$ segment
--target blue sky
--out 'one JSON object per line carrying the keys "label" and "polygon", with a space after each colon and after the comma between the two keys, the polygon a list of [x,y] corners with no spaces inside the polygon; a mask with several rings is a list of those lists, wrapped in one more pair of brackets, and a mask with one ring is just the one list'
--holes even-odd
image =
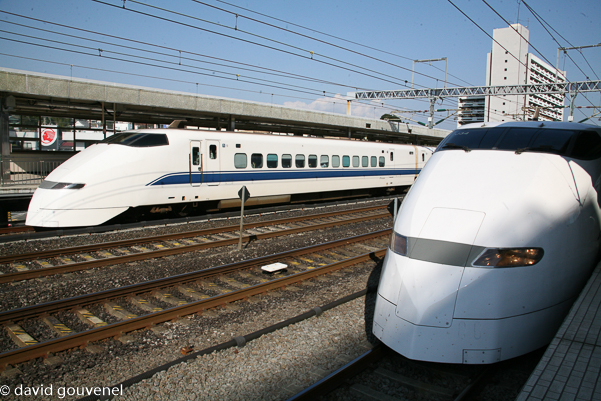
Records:
{"label": "blue sky", "polygon": [[[491,51],[492,41],[476,24],[489,34],[507,25],[497,12],[510,23],[519,22],[529,28],[533,53],[555,65],[558,47],[594,45],[601,42],[601,3],[597,0],[532,0],[524,1],[476,0],[367,1],[210,0],[124,0],[0,0],[0,67],[121,83],[336,112],[346,112],[344,97],[349,91],[404,89],[411,85],[413,60],[448,58],[448,86],[475,86],[485,84],[486,54]],[[601,74],[601,47],[568,52],[573,61],[561,55],[559,64],[571,81],[598,79]],[[354,103],[352,111],[354,115],[378,118],[391,110],[425,111],[428,107],[428,101],[388,100],[371,104]],[[414,86],[419,87],[440,87],[444,86],[445,62],[416,63]],[[591,93],[577,96],[576,106],[601,106],[601,94]],[[583,107],[575,112],[576,121],[590,116],[598,110]],[[401,115],[426,123],[426,114],[408,112]],[[456,108],[456,98],[437,103],[436,108]],[[548,24],[547,28],[559,43],[544,28],[527,6]],[[440,128],[453,129],[457,124],[449,118]],[[435,119],[442,119],[448,113],[439,112]],[[598,117],[588,121],[601,124]],[[465,17],[457,8],[469,16],[474,22]]]}

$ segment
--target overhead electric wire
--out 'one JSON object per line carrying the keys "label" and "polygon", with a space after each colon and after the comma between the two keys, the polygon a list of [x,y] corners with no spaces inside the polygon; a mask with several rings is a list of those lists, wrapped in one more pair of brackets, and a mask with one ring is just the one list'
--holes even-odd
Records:
{"label": "overhead electric wire", "polygon": [[[118,47],[123,47],[127,49],[150,53],[180,59],[180,66],[182,59],[197,61],[197,60],[175,55],[167,54],[139,48],[88,38],[84,38],[77,36],[48,30],[8,21],[0,21],[32,29],[39,30],[73,38],[105,44]],[[79,53],[87,55],[98,56],[95,52],[111,53],[128,56],[133,56],[132,54],[124,54],[124,53],[78,45],[70,43],[58,41],[12,32],[0,30],[2,32],[38,40],[44,40],[64,45],[78,47],[93,51],[95,54],[85,53]],[[305,89],[305,87],[299,87],[295,85],[253,77],[246,77],[246,78],[261,81],[273,83],[280,85],[286,85],[295,88]],[[327,95],[336,95],[336,93],[322,90],[323,89],[313,89],[307,88],[314,91],[313,95],[318,96]],[[350,85],[341,84],[308,77],[307,80],[329,84],[350,87]],[[184,64],[185,67],[200,69],[218,73],[232,75],[233,73],[201,68]],[[257,82],[242,80],[238,79],[241,75],[237,74],[237,81],[259,85]],[[167,63],[167,61],[150,59],[146,57],[139,56],[135,56],[147,60],[157,61]],[[292,91],[299,91],[295,89],[285,88],[280,86],[266,85]],[[223,77],[210,74],[200,74],[202,75],[221,78]],[[55,48],[56,50],[71,51],[67,49]],[[106,35],[96,32],[86,31],[101,35]],[[125,38],[115,37],[122,40],[130,40]],[[300,90],[301,93],[310,93],[304,90]],[[141,44],[146,42],[133,41]],[[230,66],[224,66],[228,68],[235,68]],[[22,42],[28,44],[33,44],[29,42]],[[12,39],[4,38],[6,41]],[[78,28],[68,27],[77,30]],[[195,72],[185,70],[190,73]],[[394,106],[386,106],[392,108]],[[363,102],[357,102],[364,104]],[[163,46],[158,46],[164,48]]]}
{"label": "overhead electric wire", "polygon": [[[575,46],[572,44],[565,38],[556,30],[534,10],[524,1],[522,0],[522,2],[545,29],[553,39],[557,43],[560,48],[562,47],[552,34],[546,29],[545,24],[550,28],[566,42],[572,47]],[[587,64],[591,69],[596,78],[599,79],[599,77],[587,59],[582,52],[580,52]],[[586,76],[588,74],[582,73]],[[575,64],[574,60],[572,60]]]}
{"label": "overhead electric wire", "polygon": [[[0,21],[2,22],[40,31],[82,40],[94,42],[138,51],[147,52],[153,54],[181,59],[220,66],[228,68],[255,72],[263,74],[268,74],[287,78],[294,79],[350,88],[355,88],[352,85],[334,82],[311,77],[288,73],[281,71],[265,68],[269,72],[258,71],[263,67],[250,68],[234,66],[219,63],[204,61],[182,56],[182,54],[190,54],[199,55],[188,51],[169,48],[168,49],[179,53],[179,55],[162,53],[158,52],[115,43],[68,34],[17,23],[10,21]],[[121,37],[117,37],[119,40],[130,41],[160,48],[165,48],[165,47],[137,41]],[[99,35],[115,37],[96,32],[86,31]],[[79,28],[69,27],[72,29],[79,30]],[[227,73],[221,70],[216,72]],[[5,32],[17,34],[17,33],[5,31]],[[226,61],[233,63],[233,61]]]}
{"label": "overhead electric wire", "polygon": [[[193,2],[216,9],[220,11],[235,15],[237,19],[238,17],[245,18],[251,21],[277,29],[312,40],[342,50],[379,62],[404,70],[414,72],[408,68],[384,60],[380,58],[378,58],[329,42],[285,28],[243,15],[218,7],[209,4],[198,0],[192,0]],[[439,79],[422,73],[418,73],[418,74],[431,79],[437,80]],[[320,53],[314,52],[314,54],[331,59],[336,60]],[[138,4],[145,4],[135,0],[128,0]],[[240,30],[236,26],[236,30],[247,33],[247,31]]]}
{"label": "overhead electric wire", "polygon": [[326,99],[333,99],[331,98],[324,99],[318,98],[311,98],[296,96],[286,95],[275,93],[269,93],[261,91],[216,85],[211,84],[180,80],[171,78],[167,78],[163,76],[156,76],[113,70],[102,68],[79,65],[46,60],[3,53],[0,53],[0,55],[5,56],[25,59],[40,62],[79,68],[124,75],[168,81],[194,85],[200,85],[204,87],[213,87],[223,89],[246,92],[289,98],[303,100],[308,100],[316,102],[330,102]]}
{"label": "overhead electric wire", "polygon": [[[235,40],[273,50],[297,57],[300,57],[306,60],[310,60],[337,68],[352,72],[369,77],[398,85],[405,86],[407,85],[363,72],[322,60],[312,58],[286,50],[240,38],[230,35],[210,30],[186,23],[147,13],[129,8],[125,8],[99,0],[90,0],[101,4],[135,13],[149,17],[184,26],[210,33],[226,37]],[[395,77],[385,74],[339,60],[332,59],[338,62],[362,69],[371,72],[393,79],[398,79]],[[310,50],[302,50],[309,54],[310,54]],[[187,16],[189,18],[195,19],[195,17]],[[174,13],[176,12],[166,10],[169,12]],[[292,47],[294,46],[288,45],[286,45]]]}
{"label": "overhead electric wire", "polygon": [[295,23],[257,12],[253,10],[239,6],[239,5],[232,4],[222,0],[214,0],[234,7],[239,8],[249,12],[263,16],[283,23],[301,28],[310,31],[326,36],[349,43],[372,50],[386,54],[396,57],[405,59],[412,62],[412,59],[408,57],[402,56],[394,53],[379,49],[363,44],[330,34],[314,29],[303,26]]}
{"label": "overhead electric wire", "polygon": [[487,32],[478,24],[463,11],[450,0],[446,0],[477,27],[486,35],[496,43],[502,48],[517,61],[525,67],[527,66],[517,57],[510,52]]}
{"label": "overhead electric wire", "polygon": [[495,9],[485,0],[482,0],[485,4],[511,28],[531,47],[550,65],[552,65],[552,63],[546,58],[542,52],[541,52],[527,39],[508,21]]}
{"label": "overhead electric wire", "polygon": [[[73,30],[116,39],[172,51],[196,56],[225,62],[265,70],[271,73],[286,75],[300,79],[310,80],[323,83],[348,87],[354,87],[356,86],[327,81],[302,75],[242,62],[230,60],[218,57],[210,56],[198,53],[155,44],[132,39],[84,29],[66,25],[55,22],[48,21],[0,10],[0,13],[4,13],[26,19],[48,24],[54,25]],[[79,39],[90,40],[96,39],[86,39],[79,36],[72,35],[16,23],[9,21],[0,21],[13,24],[66,36],[75,37]],[[213,63],[206,61],[197,61],[210,64],[221,65],[218,63]],[[95,40],[101,43],[101,41]],[[233,67],[225,66],[229,68]],[[236,67],[242,69],[242,67]]]}

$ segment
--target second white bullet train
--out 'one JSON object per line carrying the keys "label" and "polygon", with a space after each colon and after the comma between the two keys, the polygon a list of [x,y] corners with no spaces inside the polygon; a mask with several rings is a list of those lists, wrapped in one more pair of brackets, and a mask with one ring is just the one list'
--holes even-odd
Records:
{"label": "second white bullet train", "polygon": [[374,334],[389,347],[411,359],[448,363],[483,364],[498,362],[530,352],[550,342],[575,299],[588,279],[598,259],[601,214],[599,204],[601,181],[601,129],[592,125],[552,122],[470,124],[455,131],[443,140],[405,198],[397,217],[389,249],[386,256],[379,285],[373,327]]}
{"label": "second white bullet train", "polygon": [[179,129],[156,129],[125,132],[109,137],[104,142],[93,145],[69,159],[48,175],[33,195],[27,214],[26,224],[33,227],[55,228],[99,225],[117,219],[130,219],[161,213],[184,215],[194,209],[209,210],[240,206],[238,191],[245,185],[252,195],[246,205],[291,202],[312,199],[324,199],[390,191],[413,184],[415,178],[432,153],[429,149],[418,146],[346,140]]}

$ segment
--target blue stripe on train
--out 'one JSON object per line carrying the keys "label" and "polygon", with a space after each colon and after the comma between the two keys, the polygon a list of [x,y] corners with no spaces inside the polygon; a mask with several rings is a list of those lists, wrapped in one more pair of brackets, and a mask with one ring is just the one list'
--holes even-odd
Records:
{"label": "blue stripe on train", "polygon": [[[196,172],[192,173],[192,181],[198,183],[202,177],[202,183],[208,183],[244,182],[253,181],[280,180],[301,179],[334,178],[362,177],[375,176],[387,176],[414,175],[419,173],[420,169],[382,169],[368,170],[354,169],[352,170],[296,170],[284,171],[280,170],[276,171],[233,171],[211,172]],[[180,172],[165,175],[147,184],[151,186],[160,185],[190,184],[190,172]]]}

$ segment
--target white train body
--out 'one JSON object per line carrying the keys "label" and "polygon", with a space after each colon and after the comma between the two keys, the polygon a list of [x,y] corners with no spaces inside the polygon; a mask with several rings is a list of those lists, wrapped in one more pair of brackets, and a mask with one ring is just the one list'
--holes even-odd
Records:
{"label": "white train body", "polygon": [[322,197],[351,191],[410,186],[432,152],[426,148],[416,146],[358,141],[193,130],[163,129],[134,131],[116,135],[75,155],[49,174],[33,195],[28,211],[26,225],[51,228],[100,225],[132,209],[144,209],[152,211],[178,211],[201,205],[213,208],[235,207],[240,204],[238,193],[242,186],[246,186],[252,196],[247,204],[284,203],[300,195],[315,194]]}
{"label": "white train body", "polygon": [[374,335],[392,349],[411,359],[448,363],[484,364],[492,363],[525,354],[549,343],[588,278],[597,259],[600,234],[599,190],[601,183],[601,129],[584,124],[531,122],[521,123],[471,124],[451,133],[439,146],[404,200],[394,225],[394,231],[384,263],[378,291],[373,328]]}

